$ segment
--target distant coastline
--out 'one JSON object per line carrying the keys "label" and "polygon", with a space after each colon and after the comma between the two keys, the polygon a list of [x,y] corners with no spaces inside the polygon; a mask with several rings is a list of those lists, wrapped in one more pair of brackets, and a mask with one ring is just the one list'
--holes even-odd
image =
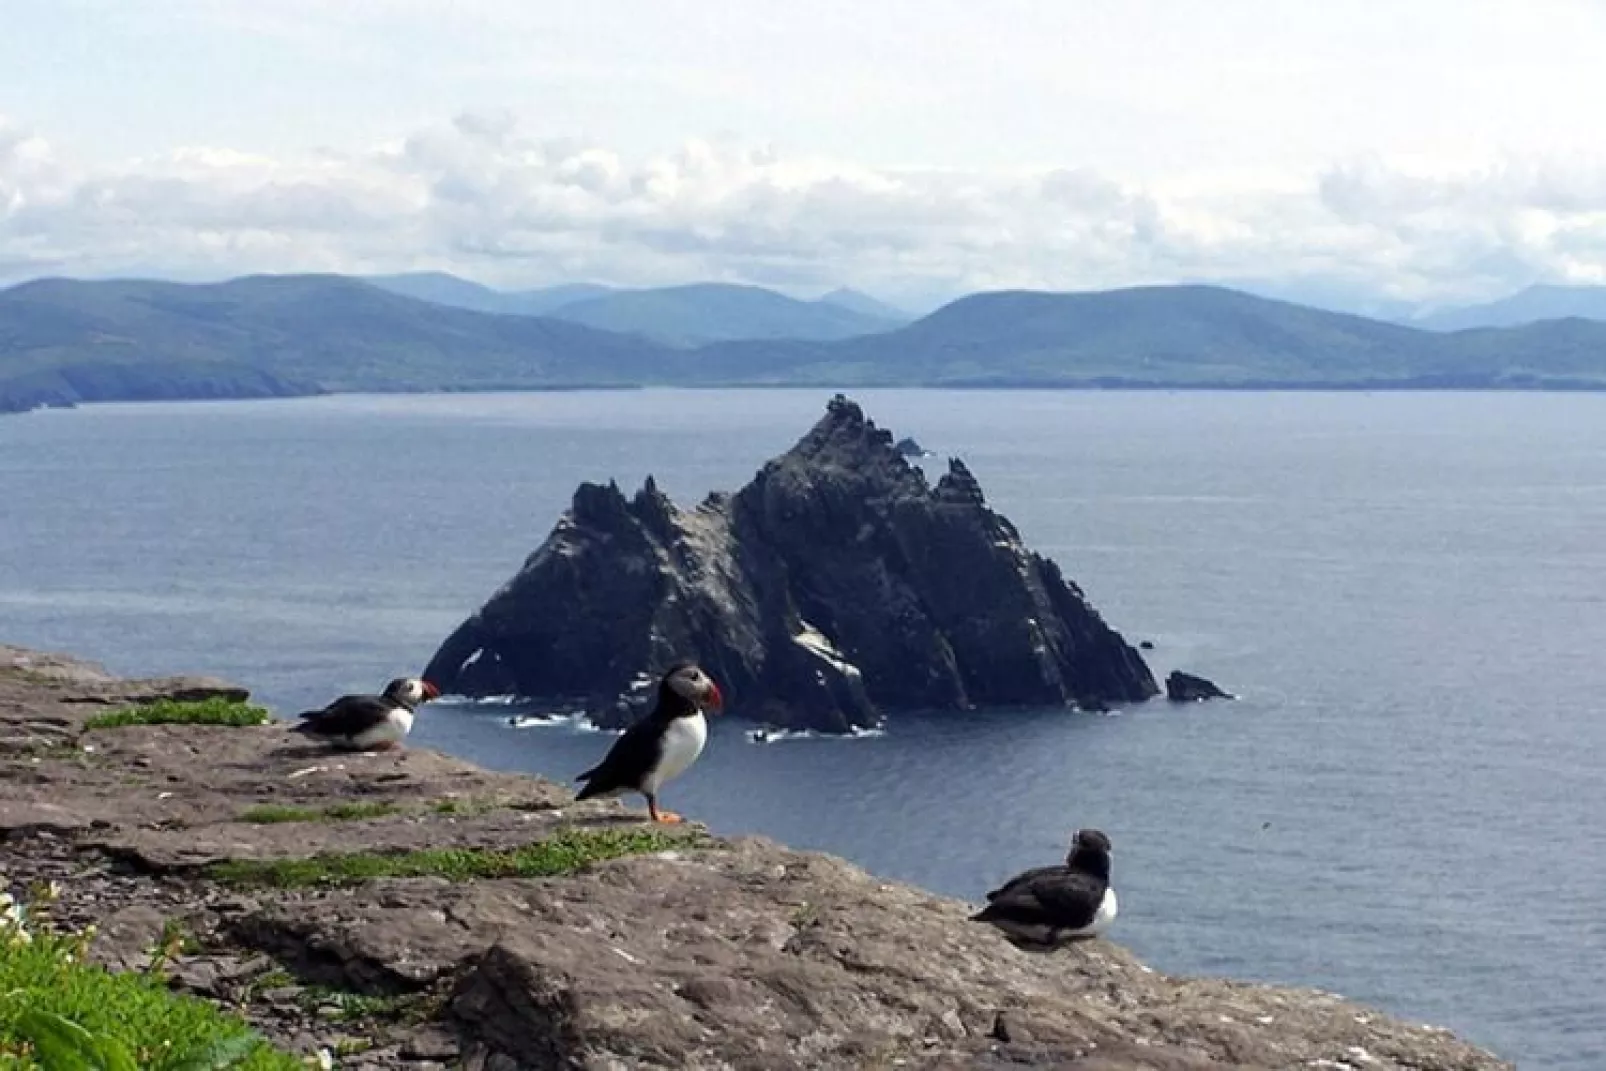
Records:
{"label": "distant coastline", "polygon": [[750,288],[692,287],[640,296],[610,319],[592,300],[580,312],[492,313],[408,296],[348,276],[254,276],[215,284],[118,281],[41,280],[0,291],[0,412],[113,401],[273,398],[340,393],[434,393],[624,389],[642,387],[865,389],[875,387],[1064,390],[1314,391],[1450,390],[1591,391],[1606,389],[1606,322],[1577,317],[1446,332],[1337,313],[1211,286],[1154,286],[1084,293],[998,292],[966,296],[909,323],[846,314],[842,309]]}
{"label": "distant coastline", "polygon": [[[880,389],[1094,393],[1100,392],[1163,393],[1396,393],[1452,394],[1457,393],[1606,393],[1606,382],[1561,380],[1538,383],[1487,382],[1431,382],[1407,380],[1366,382],[1307,382],[1170,383],[1137,381],[1052,383],[999,381],[916,383],[889,381],[854,384],[854,389]],[[340,396],[421,396],[603,392],[626,392],[650,390],[791,390],[826,391],[837,389],[837,384],[806,382],[754,383],[746,381],[682,384],[661,383],[484,387],[445,387],[434,389],[323,391],[265,396],[257,394],[106,398],[9,408],[0,394],[0,418],[50,410],[70,410],[109,404],[123,405],[151,402],[288,401]]]}

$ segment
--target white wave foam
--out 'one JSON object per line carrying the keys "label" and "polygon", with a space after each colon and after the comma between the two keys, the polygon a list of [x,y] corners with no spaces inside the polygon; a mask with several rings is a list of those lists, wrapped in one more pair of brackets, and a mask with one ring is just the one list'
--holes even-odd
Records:
{"label": "white wave foam", "polygon": [[855,727],[846,733],[829,733],[812,730],[789,730],[764,728],[746,731],[744,734],[749,743],[764,744],[797,740],[845,740],[881,737],[886,735],[886,730],[880,727],[866,728]]}
{"label": "white wave foam", "polygon": [[551,712],[511,716],[506,720],[509,726],[516,729],[563,728],[575,732],[598,733],[618,736],[623,731],[598,726],[583,712]]}

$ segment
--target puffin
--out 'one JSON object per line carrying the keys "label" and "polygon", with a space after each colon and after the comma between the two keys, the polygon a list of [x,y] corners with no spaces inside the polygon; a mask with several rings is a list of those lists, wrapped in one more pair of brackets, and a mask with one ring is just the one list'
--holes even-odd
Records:
{"label": "puffin", "polygon": [[644,796],[653,822],[679,823],[682,816],[659,808],[656,795],[664,784],[689,768],[705,748],[708,730],[703,711],[719,712],[723,709],[723,697],[716,683],[698,666],[688,661],[671,665],[659,683],[654,711],[628,728],[614,744],[601,763],[576,777],[586,784],[577,795],[576,800],[617,796],[634,791]]}
{"label": "puffin", "polygon": [[300,723],[291,730],[318,740],[357,750],[394,748],[410,733],[418,705],[439,697],[440,691],[432,682],[418,678],[398,678],[389,682],[381,695],[348,695],[340,697],[321,710],[303,712],[299,715]]}
{"label": "puffin", "polygon": [[988,905],[972,917],[973,921],[988,922],[1002,931],[1014,943],[1027,947],[1051,947],[1068,941],[1098,936],[1115,920],[1118,910],[1117,896],[1110,883],[1112,845],[1107,835],[1096,829],[1077,829],[1065,865],[1033,868],[1020,874],[987,895]]}

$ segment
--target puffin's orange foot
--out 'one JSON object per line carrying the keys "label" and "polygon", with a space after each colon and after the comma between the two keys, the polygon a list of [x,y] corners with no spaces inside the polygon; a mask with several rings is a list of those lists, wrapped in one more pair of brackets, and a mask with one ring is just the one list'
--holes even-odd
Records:
{"label": "puffin's orange foot", "polygon": [[653,813],[652,817],[655,822],[666,824],[676,824],[685,821],[679,814],[668,811],[659,810]]}

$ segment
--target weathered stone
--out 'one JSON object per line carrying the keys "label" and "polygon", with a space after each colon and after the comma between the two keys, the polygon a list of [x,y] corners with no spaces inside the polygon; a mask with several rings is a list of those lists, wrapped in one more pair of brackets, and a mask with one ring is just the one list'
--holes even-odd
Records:
{"label": "weathered stone", "polygon": [[143,969],[149,964],[152,952],[159,941],[169,917],[163,912],[147,904],[134,904],[109,913],[100,924],[98,933],[91,947],[91,955],[98,961],[118,969],[129,970]]}
{"label": "weathered stone", "polygon": [[715,494],[691,511],[675,507],[651,481],[630,500],[615,486],[581,485],[569,510],[518,575],[445,641],[425,671],[443,690],[474,696],[513,694],[587,708],[594,720],[615,726],[632,719],[655,674],[680,658],[695,658],[719,680],[732,712],[772,724],[839,732],[876,723],[883,711],[1062,704],[1093,707],[1148,698],[1159,691],[1139,653],[1110,628],[1054,563],[1029,551],[1010,522],[990,509],[972,472],[956,459],[933,488],[855,404],[838,395],[814,429],[734,495]]}

